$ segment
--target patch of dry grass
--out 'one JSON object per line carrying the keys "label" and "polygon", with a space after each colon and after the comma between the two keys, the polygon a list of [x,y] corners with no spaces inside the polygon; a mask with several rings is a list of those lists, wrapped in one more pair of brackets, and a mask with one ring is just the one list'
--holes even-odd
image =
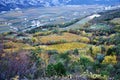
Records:
{"label": "patch of dry grass", "polygon": [[87,47],[87,44],[83,43],[76,42],[72,42],[70,43],[65,43],[52,45],[46,46],[39,46],[42,48],[46,50],[57,50],[59,52],[64,52],[70,50],[78,49],[82,49]]}
{"label": "patch of dry grass", "polygon": [[65,41],[68,42],[78,41],[82,42],[87,43],[90,41],[89,38],[78,35],[70,33],[64,33],[61,35],[54,34],[46,36],[41,36],[39,39],[40,42],[45,44],[51,42]]}
{"label": "patch of dry grass", "polygon": [[17,52],[21,50],[30,50],[35,48],[33,47],[28,44],[19,43],[17,42],[18,43],[14,42],[10,41],[11,42],[6,42],[4,45],[4,49],[5,47],[4,52],[9,53]]}

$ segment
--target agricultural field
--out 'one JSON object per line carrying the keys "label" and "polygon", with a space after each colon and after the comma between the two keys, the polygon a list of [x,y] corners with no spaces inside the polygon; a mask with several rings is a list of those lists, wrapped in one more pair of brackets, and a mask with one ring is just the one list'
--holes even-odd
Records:
{"label": "agricultural field", "polygon": [[56,50],[60,52],[63,52],[76,49],[84,49],[88,47],[88,45],[84,43],[74,42],[70,43],[66,43],[53,45],[47,46],[39,46],[42,48],[48,50]]}
{"label": "agricultural field", "polygon": [[[41,6],[40,8],[30,8],[30,9],[14,10],[14,11],[9,11],[7,13],[4,13],[2,14],[2,13],[0,13],[0,26],[1,24],[6,24],[6,26],[5,27],[2,27],[2,28],[6,28],[6,30],[11,31],[12,30],[12,31],[21,31],[22,30],[24,31],[27,28],[27,29],[30,29],[31,25],[32,27],[39,27],[39,26],[42,26],[47,24],[64,24],[64,23],[67,23],[78,18],[79,17],[79,18],[82,18],[84,17],[91,14],[94,13],[94,11],[99,12],[103,9],[104,6],[98,6],[98,5],[94,5],[93,7],[92,5],[84,6],[84,8],[81,6],[46,7],[46,8],[42,8]],[[3,32],[5,29],[2,29]],[[1,31],[1,28],[0,28],[0,31]],[[84,14],[82,14],[84,12]],[[6,33],[7,31],[5,31]],[[95,9],[93,10],[93,9]],[[28,13],[30,13],[28,14]],[[1,33],[1,32],[0,33]]]}
{"label": "agricultural field", "polygon": [[79,41],[83,42],[88,43],[90,42],[89,38],[82,36],[70,33],[64,33],[60,34],[54,34],[46,36],[42,36],[36,37],[39,39],[37,40],[44,44],[46,44],[50,42],[61,42],[62,44],[62,40],[64,42],[70,42]]}
{"label": "agricultural field", "polygon": [[30,44],[25,44],[18,42],[17,43],[15,42],[10,41],[5,43],[4,42],[4,47],[3,51],[6,53],[12,53],[19,52],[21,50],[31,50],[35,48],[29,45]]}

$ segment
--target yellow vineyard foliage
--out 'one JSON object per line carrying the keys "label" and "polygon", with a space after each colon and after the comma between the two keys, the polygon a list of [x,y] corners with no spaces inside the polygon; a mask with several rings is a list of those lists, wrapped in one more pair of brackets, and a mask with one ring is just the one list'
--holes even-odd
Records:
{"label": "yellow vineyard foliage", "polygon": [[[95,54],[101,53],[101,48],[102,47],[98,46],[91,45],[92,50],[92,54],[90,54],[94,57],[97,55]],[[90,48],[87,50],[88,55],[89,54],[91,53]]]}
{"label": "yellow vineyard foliage", "polygon": [[95,46],[91,47],[93,48],[93,54],[96,55],[96,54],[101,52],[101,47],[99,46]]}
{"label": "yellow vineyard foliage", "polygon": [[55,42],[62,40],[69,42],[75,41],[79,41],[87,43],[90,41],[89,38],[81,36],[75,34],[69,33],[64,33],[61,35],[54,34],[46,36],[42,36],[38,39],[41,39],[39,41],[45,44],[45,43],[52,42],[52,41]]}
{"label": "yellow vineyard foliage", "polygon": [[47,46],[39,46],[42,48],[46,50],[56,50],[60,52],[64,52],[70,50],[78,49],[82,49],[87,47],[87,44],[83,43],[76,42],[72,42],[70,43],[66,43],[58,44]]}
{"label": "yellow vineyard foliage", "polygon": [[117,63],[116,56],[115,55],[111,55],[109,56],[105,56],[105,57],[102,63],[105,64],[103,63],[107,64],[105,63],[110,64],[116,64]]}
{"label": "yellow vineyard foliage", "polygon": [[11,42],[7,42],[3,45],[5,46],[4,52],[9,53],[17,52],[21,50],[29,50],[34,48],[28,44],[18,43],[10,41]]}

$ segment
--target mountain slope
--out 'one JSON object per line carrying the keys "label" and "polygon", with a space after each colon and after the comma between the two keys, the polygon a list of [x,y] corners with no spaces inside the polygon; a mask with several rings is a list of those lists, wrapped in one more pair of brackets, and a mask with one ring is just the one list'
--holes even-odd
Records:
{"label": "mountain slope", "polygon": [[32,7],[44,7],[53,6],[68,5],[77,5],[88,4],[86,5],[93,4],[100,4],[111,5],[118,4],[120,1],[118,0],[1,0],[0,3],[0,11],[5,11],[17,8],[21,8]]}
{"label": "mountain slope", "polygon": [[118,4],[120,1],[118,0],[72,0],[67,4],[71,4],[72,6],[72,4],[76,5],[85,4],[98,4],[111,5]]}

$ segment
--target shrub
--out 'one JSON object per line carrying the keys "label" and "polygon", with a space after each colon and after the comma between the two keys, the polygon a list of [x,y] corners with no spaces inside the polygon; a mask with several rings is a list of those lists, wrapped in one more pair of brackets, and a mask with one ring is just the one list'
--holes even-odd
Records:
{"label": "shrub", "polygon": [[109,55],[111,56],[105,56],[105,57],[102,63],[105,64],[116,64],[117,62],[116,58],[118,58],[114,55]]}
{"label": "shrub", "polygon": [[49,64],[47,67],[46,72],[48,76],[55,76],[55,75],[59,76],[66,75],[66,70],[64,66],[61,62],[59,62],[55,64]]}
{"label": "shrub", "polygon": [[101,64],[100,71],[99,73],[103,76],[103,75],[107,75],[108,76],[113,77],[113,74],[112,74],[114,71],[115,70],[114,65],[110,64]]}
{"label": "shrub", "polygon": [[42,49],[38,48],[37,49],[32,51],[30,55],[30,57],[32,61],[37,63],[37,64],[41,63],[41,59],[39,55],[42,51]]}
{"label": "shrub", "polygon": [[116,45],[120,44],[120,33],[116,33],[114,37],[113,37],[111,41],[112,41],[112,43]]}
{"label": "shrub", "polygon": [[119,55],[120,55],[120,45],[119,43],[116,47],[116,54]]}
{"label": "shrub", "polygon": [[66,75],[66,70],[64,66],[61,62],[59,62],[55,64],[54,67],[54,68],[57,73],[57,75],[62,76],[62,75]]}
{"label": "shrub", "polygon": [[93,48],[91,46],[89,49],[91,55],[93,55]]}
{"label": "shrub", "polygon": [[98,53],[96,57],[96,59],[100,64],[104,59],[104,55],[99,53]]}
{"label": "shrub", "polygon": [[93,60],[91,58],[83,56],[81,56],[80,59],[80,65],[83,65],[83,70],[89,69],[87,68],[90,66],[92,66],[93,62]]}
{"label": "shrub", "polygon": [[116,50],[113,46],[113,48],[109,48],[107,51],[107,55],[115,55],[116,54]]}
{"label": "shrub", "polygon": [[104,46],[101,46],[101,53],[105,53],[106,50]]}
{"label": "shrub", "polygon": [[114,68],[111,73],[112,75],[113,78],[114,76],[114,80],[119,80],[120,78],[120,62],[118,62],[118,63],[114,65]]}
{"label": "shrub", "polygon": [[71,62],[68,68],[66,69],[70,72],[69,73],[73,74],[71,73],[83,73],[84,72],[83,67],[84,66],[79,65],[79,62]]}
{"label": "shrub", "polygon": [[47,75],[48,76],[52,76],[56,75],[56,72],[54,68],[54,64],[49,64],[47,67],[46,71]]}
{"label": "shrub", "polygon": [[67,66],[69,61],[70,61],[69,52],[64,52],[66,53],[59,54],[58,62],[59,61],[61,61],[61,59],[66,66]]}
{"label": "shrub", "polygon": [[76,48],[73,52],[73,54],[78,55],[79,54],[79,50],[77,49]]}
{"label": "shrub", "polygon": [[97,54],[98,53],[102,52],[101,51],[101,47],[99,46],[95,46],[91,47],[93,48],[93,56],[95,57]]}

